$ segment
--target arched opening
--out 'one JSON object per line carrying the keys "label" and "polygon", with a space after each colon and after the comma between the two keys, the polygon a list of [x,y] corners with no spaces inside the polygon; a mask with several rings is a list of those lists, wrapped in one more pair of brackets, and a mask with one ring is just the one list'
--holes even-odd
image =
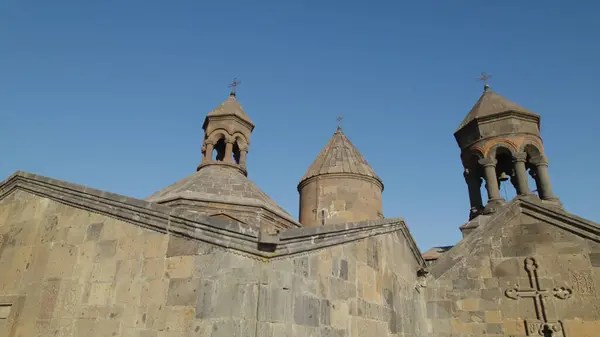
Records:
{"label": "arched opening", "polygon": [[496,167],[496,174],[498,181],[500,195],[506,200],[511,200],[517,195],[517,180],[514,168],[512,152],[504,147],[498,147],[495,154],[495,158],[497,162]]}
{"label": "arched opening", "polygon": [[220,138],[216,143],[214,147],[213,153],[216,153],[216,156],[213,156],[213,160],[218,161],[223,161],[225,157],[225,153],[226,145],[225,140],[224,138]]}
{"label": "arched opening", "polygon": [[527,153],[526,162],[526,169],[528,173],[527,177],[528,179],[528,185],[531,192],[539,196],[539,182],[537,178],[537,167],[532,163],[534,158],[541,156],[541,152],[534,144],[529,144],[524,147],[523,152]]}
{"label": "arched opening", "polygon": [[240,164],[240,154],[241,156],[240,149],[237,139],[236,140],[233,145],[232,154],[233,163],[238,164]]}
{"label": "arched opening", "polygon": [[483,183],[483,171],[478,161],[483,157],[478,153],[473,153],[468,155],[468,157],[464,159],[463,163],[465,168],[465,177],[468,189],[470,204],[470,208],[469,219],[474,218],[483,208],[483,195],[487,196],[487,192]]}

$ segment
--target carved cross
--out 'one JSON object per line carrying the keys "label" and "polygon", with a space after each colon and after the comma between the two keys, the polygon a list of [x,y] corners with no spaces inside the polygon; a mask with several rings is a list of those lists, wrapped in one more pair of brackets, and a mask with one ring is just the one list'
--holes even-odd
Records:
{"label": "carved cross", "polygon": [[564,331],[562,327],[562,322],[558,321],[554,322],[548,320],[546,310],[544,304],[544,298],[551,296],[561,299],[569,299],[572,295],[572,289],[564,287],[555,287],[552,291],[541,288],[537,271],[538,267],[536,260],[532,257],[527,257],[524,262],[524,267],[528,275],[530,285],[530,289],[520,289],[518,285],[515,285],[515,288],[505,290],[505,295],[509,298],[517,300],[524,298],[531,298],[534,302],[536,313],[536,320],[526,320],[525,324],[528,336],[537,335],[547,337],[564,335]]}
{"label": "carved cross", "polygon": [[487,80],[488,82],[488,79],[492,78],[492,75],[490,74],[485,73],[487,72],[482,72],[480,77],[476,79],[483,81],[484,82],[484,86],[486,86],[488,85]]}
{"label": "carved cross", "polygon": [[236,87],[240,85],[241,83],[241,81],[238,81],[237,78],[234,78],[232,82],[229,86],[231,89],[231,94],[234,95],[236,94]]}
{"label": "carved cross", "polygon": [[343,119],[343,117],[342,116],[338,116],[336,120],[337,120],[338,124],[338,128],[341,127],[341,122]]}

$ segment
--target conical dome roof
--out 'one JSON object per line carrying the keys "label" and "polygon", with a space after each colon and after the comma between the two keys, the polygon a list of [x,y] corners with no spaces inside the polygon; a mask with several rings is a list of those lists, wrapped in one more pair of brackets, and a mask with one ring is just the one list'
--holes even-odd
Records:
{"label": "conical dome roof", "polygon": [[301,182],[315,176],[336,173],[348,173],[361,175],[373,178],[382,183],[381,179],[377,176],[375,172],[356,148],[344,134],[339,126],[338,128],[323,150],[319,154],[306,173],[301,180]]}
{"label": "conical dome roof", "polygon": [[528,110],[496,93],[487,86],[482,95],[462,122],[457,129],[457,131],[461,129],[473,120],[479,118],[486,117],[510,111],[533,115],[537,117],[540,116]]}
{"label": "conical dome roof", "polygon": [[207,118],[209,117],[222,116],[236,116],[254,126],[253,122],[251,120],[240,104],[233,92],[223,103],[213,110],[207,114]]}

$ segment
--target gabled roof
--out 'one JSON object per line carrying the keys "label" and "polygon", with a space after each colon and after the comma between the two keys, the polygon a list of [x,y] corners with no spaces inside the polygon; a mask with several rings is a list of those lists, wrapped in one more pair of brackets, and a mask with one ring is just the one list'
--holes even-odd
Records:
{"label": "gabled roof", "polygon": [[335,173],[351,173],[371,177],[377,180],[381,183],[381,179],[377,176],[375,172],[357,149],[343,133],[341,128],[339,127],[323,150],[318,155],[301,180],[301,182],[314,176]]}
{"label": "gabled roof", "polygon": [[172,200],[178,199],[197,200],[211,202],[231,203],[235,204],[259,207],[263,207],[296,226],[300,226],[296,220],[256,185],[238,170],[227,166],[219,165],[211,165],[200,168],[200,170],[161,190],[148,197],[146,200],[158,203],[163,203]]}
{"label": "gabled roof", "polygon": [[207,114],[207,118],[217,116],[236,116],[254,126],[253,123],[236,98],[235,94],[230,94],[230,96],[219,106]]}
{"label": "gabled roof", "polygon": [[489,88],[486,88],[479,99],[457,129],[457,131],[475,119],[494,115],[510,111],[533,115],[534,116],[539,117],[540,116],[528,110],[496,93]]}
{"label": "gabled roof", "polygon": [[544,204],[540,201],[535,201],[517,197],[505,206],[499,209],[486,223],[479,226],[449,250],[439,257],[439,258],[430,268],[431,275],[435,278],[439,278],[447,272],[457,266],[464,265],[468,259],[479,259],[478,254],[484,254],[485,251],[491,249],[484,242],[500,232],[504,226],[508,224],[514,219],[522,214],[530,216],[539,220],[549,226],[554,226],[595,242],[600,242],[600,225],[564,211]]}

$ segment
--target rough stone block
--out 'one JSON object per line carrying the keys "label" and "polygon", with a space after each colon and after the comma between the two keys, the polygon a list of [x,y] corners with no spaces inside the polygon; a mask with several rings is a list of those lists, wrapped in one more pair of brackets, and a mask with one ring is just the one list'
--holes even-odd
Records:
{"label": "rough stone block", "polygon": [[101,223],[93,223],[89,225],[87,231],[86,236],[86,240],[91,241],[95,241],[99,240],[101,235],[104,224],[100,222]]}
{"label": "rough stone block", "polygon": [[319,326],[320,308],[320,303],[318,299],[308,296],[303,295],[299,296],[296,296],[294,302],[294,320],[296,324],[302,325],[315,326]]}
{"label": "rough stone block", "polygon": [[200,244],[196,241],[190,238],[176,236],[170,235],[168,241],[167,252],[166,257],[185,256],[196,255],[198,252]]}
{"label": "rough stone block", "polygon": [[198,288],[199,280],[188,278],[178,279],[170,279],[169,284],[167,299],[167,305],[179,306],[183,305],[192,306],[196,303],[198,295]]}

